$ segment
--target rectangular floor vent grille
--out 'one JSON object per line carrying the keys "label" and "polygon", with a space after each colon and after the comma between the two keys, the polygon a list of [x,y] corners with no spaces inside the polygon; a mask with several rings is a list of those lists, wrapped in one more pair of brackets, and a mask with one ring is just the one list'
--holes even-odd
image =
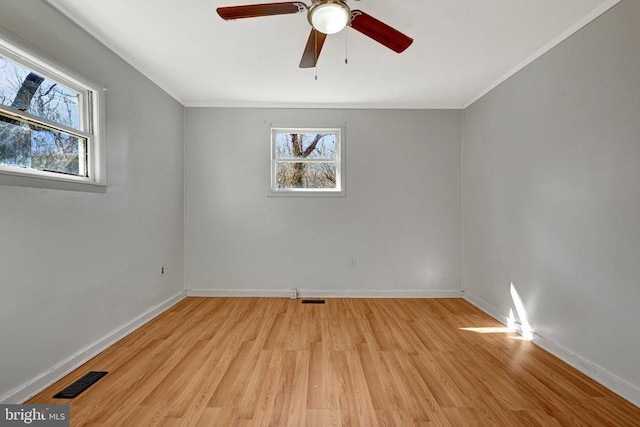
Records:
{"label": "rectangular floor vent grille", "polygon": [[302,304],[325,304],[325,300],[315,299],[310,300],[308,299],[303,299],[302,302]]}
{"label": "rectangular floor vent grille", "polygon": [[69,399],[74,398],[83,392],[103,377],[109,373],[105,371],[91,371],[76,381],[54,396],[54,398],[60,398]]}

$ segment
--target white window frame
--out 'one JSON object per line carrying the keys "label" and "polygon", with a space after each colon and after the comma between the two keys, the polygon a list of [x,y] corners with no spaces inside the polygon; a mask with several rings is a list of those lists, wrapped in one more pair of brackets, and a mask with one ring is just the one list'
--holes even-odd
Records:
{"label": "white window frame", "polygon": [[[346,125],[338,125],[294,126],[288,125],[284,126],[271,124],[269,128],[270,152],[270,169],[269,196],[346,196],[346,191],[345,145]],[[276,164],[280,160],[276,160],[275,145],[275,137],[276,133],[333,133],[337,134],[337,146],[338,158],[332,163],[336,163],[336,188],[277,188],[276,181]],[[318,160],[306,160],[300,159],[295,162],[310,163],[318,163]]]}
{"label": "white window frame", "polygon": [[97,84],[6,32],[0,30],[0,54],[22,66],[28,68],[46,78],[61,84],[79,93],[80,97],[80,129],[74,129],[8,106],[0,105],[0,110],[6,115],[15,117],[20,120],[32,123],[86,139],[86,176],[78,176],[5,165],[0,165],[0,185],[69,189],[76,189],[88,186],[105,187],[107,182],[106,173],[106,156],[104,132],[104,89]]}

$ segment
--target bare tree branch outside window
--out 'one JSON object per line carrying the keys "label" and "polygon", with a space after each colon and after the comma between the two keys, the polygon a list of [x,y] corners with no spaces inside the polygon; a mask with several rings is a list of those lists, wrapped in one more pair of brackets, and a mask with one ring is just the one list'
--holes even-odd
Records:
{"label": "bare tree branch outside window", "polygon": [[[0,112],[0,164],[9,166],[34,169],[74,175],[82,175],[86,173],[85,161],[86,139],[62,130],[26,119]],[[0,105],[35,116],[71,129],[80,129],[80,94],[21,65],[5,57],[0,55]]]}
{"label": "bare tree branch outside window", "polygon": [[329,189],[336,189],[338,169],[340,165],[340,146],[339,133],[335,130],[326,130],[295,131],[284,129],[272,131],[273,164],[275,177],[273,185],[275,190],[282,189],[312,189],[316,190]]}

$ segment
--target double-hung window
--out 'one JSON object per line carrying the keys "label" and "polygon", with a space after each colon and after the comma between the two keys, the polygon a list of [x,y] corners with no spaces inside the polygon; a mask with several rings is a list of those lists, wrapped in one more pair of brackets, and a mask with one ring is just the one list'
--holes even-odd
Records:
{"label": "double-hung window", "polygon": [[0,37],[0,174],[17,175],[56,180],[104,184],[104,156],[100,153],[99,129],[99,90],[94,86],[48,62],[5,40]]}
{"label": "double-hung window", "polygon": [[271,195],[344,195],[344,133],[342,127],[324,128],[299,128],[271,127]]}

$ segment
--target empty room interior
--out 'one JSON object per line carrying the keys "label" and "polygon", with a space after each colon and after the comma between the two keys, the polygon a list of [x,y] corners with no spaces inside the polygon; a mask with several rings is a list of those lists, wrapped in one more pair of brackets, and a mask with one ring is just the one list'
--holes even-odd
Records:
{"label": "empty room interior", "polygon": [[[394,2],[319,0],[253,7],[264,15],[237,16],[250,1],[0,0],[0,404],[69,404],[70,425],[451,425],[640,425],[640,5],[636,0]],[[325,36],[316,18],[333,6],[345,12],[346,28]],[[76,396],[52,397],[92,371],[108,373]]]}

